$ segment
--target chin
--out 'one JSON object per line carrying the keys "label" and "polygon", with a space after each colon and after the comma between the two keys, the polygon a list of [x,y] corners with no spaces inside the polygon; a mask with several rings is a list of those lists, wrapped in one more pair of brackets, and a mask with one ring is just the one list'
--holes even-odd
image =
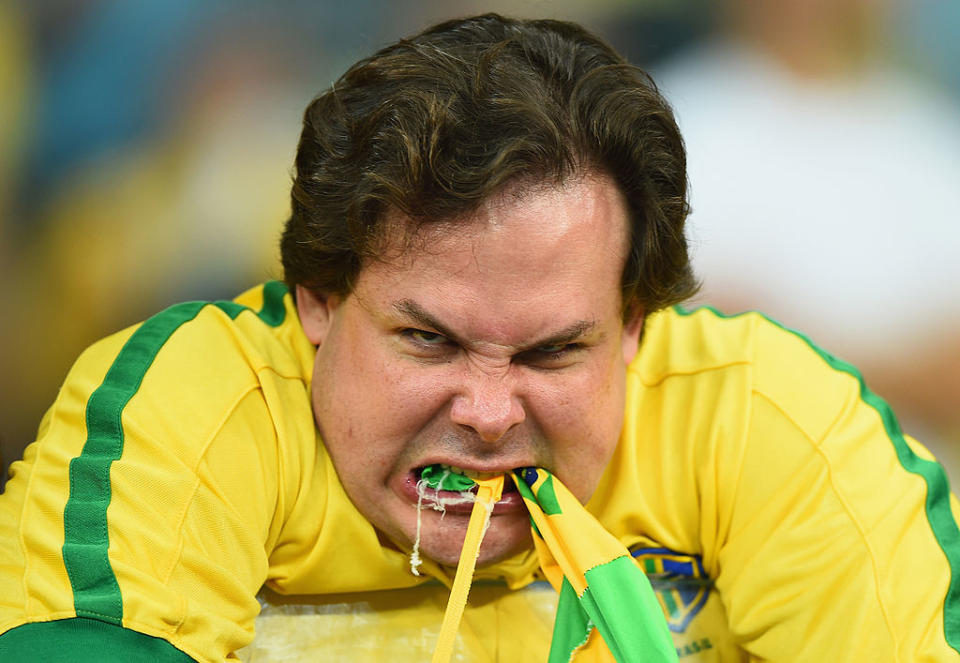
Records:
{"label": "chin", "polygon": [[[524,513],[523,517],[507,516],[495,516],[483,539],[477,562],[477,568],[491,566],[533,547],[529,516]],[[441,522],[439,527],[424,527],[420,544],[421,554],[444,566],[456,567],[459,562],[463,543],[466,533],[466,519],[456,519],[464,522]],[[447,521],[452,520],[449,515],[442,520]]]}
{"label": "chin", "polygon": [[490,566],[519,554],[533,547],[532,536],[528,526],[519,541],[511,541],[510,545],[500,546],[499,549],[489,549],[486,547],[487,541],[483,543],[477,562],[477,568],[482,568]]}

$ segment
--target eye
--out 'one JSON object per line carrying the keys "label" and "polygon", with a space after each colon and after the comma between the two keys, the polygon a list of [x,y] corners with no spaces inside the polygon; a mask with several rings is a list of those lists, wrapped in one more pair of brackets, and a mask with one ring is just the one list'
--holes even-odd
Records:
{"label": "eye", "polygon": [[402,335],[411,341],[421,346],[436,347],[448,343],[448,339],[443,335],[438,333],[420,329],[409,328],[401,330]]}
{"label": "eye", "polygon": [[404,351],[407,355],[425,360],[449,360],[457,350],[457,345],[446,336],[436,332],[414,328],[402,328],[399,333],[402,340]]}
{"label": "eye", "polygon": [[559,343],[539,346],[523,353],[519,356],[522,361],[530,365],[546,368],[557,368],[565,366],[576,357],[578,353],[584,346],[579,343]]}
{"label": "eye", "polygon": [[547,345],[536,348],[536,352],[545,355],[557,355],[569,349],[573,349],[576,344],[553,344],[551,345]]}

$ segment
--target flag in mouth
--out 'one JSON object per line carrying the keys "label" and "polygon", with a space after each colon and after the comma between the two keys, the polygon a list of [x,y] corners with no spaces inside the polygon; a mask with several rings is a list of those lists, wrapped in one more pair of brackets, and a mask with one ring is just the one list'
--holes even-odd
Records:
{"label": "flag in mouth", "polygon": [[[667,625],[648,579],[624,546],[596,520],[556,477],[546,470],[532,467],[515,469],[509,475],[523,499],[531,518],[535,545],[543,572],[560,595],[549,661],[555,663],[583,660],[615,660],[619,663],[673,663],[677,657]],[[473,473],[446,465],[431,465],[419,470],[417,540],[411,560],[411,568],[415,574],[420,528],[419,516],[424,490],[435,494],[440,506],[432,506],[443,511],[443,495],[473,502],[471,517],[433,663],[446,663],[451,659],[454,639],[467,597],[479,548],[495,502],[500,498],[505,476]]]}

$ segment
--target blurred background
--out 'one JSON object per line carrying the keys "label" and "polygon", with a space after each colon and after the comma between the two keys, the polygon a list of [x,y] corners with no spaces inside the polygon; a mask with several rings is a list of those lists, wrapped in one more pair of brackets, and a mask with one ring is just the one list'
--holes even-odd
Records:
{"label": "blurred background", "polygon": [[284,217],[302,108],[357,58],[439,20],[486,11],[578,21],[605,37],[634,62],[649,69],[674,105],[688,144],[693,211],[689,233],[704,290],[699,299],[731,311],[758,308],[861,368],[871,388],[893,404],[905,429],[932,447],[955,478],[960,477],[960,44],[960,4],[952,0],[561,0],[545,1],[253,0],[0,0],[0,450],[6,465],[20,456],[74,359],[86,345],[180,300],[227,298],[262,280],[279,277],[277,239]]}

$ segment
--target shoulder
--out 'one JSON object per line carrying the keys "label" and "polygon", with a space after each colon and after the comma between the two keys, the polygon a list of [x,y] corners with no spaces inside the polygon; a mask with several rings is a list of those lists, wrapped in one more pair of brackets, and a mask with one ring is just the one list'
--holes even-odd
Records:
{"label": "shoulder", "polygon": [[[181,303],[91,346],[76,362],[24,460],[14,464],[0,507],[15,518],[0,518],[0,560],[12,571],[0,579],[0,631],[33,620],[91,616],[170,641],[190,651],[208,651],[210,642],[244,642],[258,606],[252,596],[268,574],[268,554],[280,537],[287,517],[318,452],[307,386],[313,348],[302,334],[290,297],[281,283],[254,288],[233,301]],[[42,612],[28,610],[40,596]]]}
{"label": "shoulder", "polygon": [[279,375],[306,380],[312,360],[312,349],[302,332],[290,297],[283,283],[272,281],[251,289],[232,300],[186,302],[174,305],[138,324],[95,343],[83,353],[72,370],[71,376],[92,374],[106,388],[140,392],[148,379],[150,386],[173,392],[182,389],[187,381],[228,383],[232,381],[248,381],[258,372],[268,369]]}
{"label": "shoulder", "polygon": [[87,349],[73,366],[47,419],[40,440],[51,440],[78,453],[87,436],[123,439],[135,434],[158,440],[188,463],[204,452],[204,441],[214,438],[232,415],[253,416],[268,431],[287,418],[281,410],[309,412],[308,388],[312,348],[302,332],[290,297],[282,283],[272,282],[253,288],[232,301],[183,303],[174,305],[139,324],[104,339]]}
{"label": "shoulder", "polygon": [[645,387],[653,387],[669,380],[684,383],[688,389],[695,389],[702,383],[725,381],[739,377],[742,398],[763,397],[792,418],[804,420],[809,427],[822,431],[833,422],[842,403],[861,396],[862,377],[855,367],[831,354],[801,332],[786,327],[759,312],[727,314],[710,307],[688,309],[674,307],[654,314],[647,322],[640,352],[630,369]]}
{"label": "shoulder", "polygon": [[[624,423],[615,461],[608,472],[610,495],[633,495],[623,505],[624,533],[634,524],[636,495],[648,505],[642,529],[656,545],[702,555],[709,572],[716,571],[718,545],[729,505],[734,502],[747,447],[758,446],[775,453],[789,440],[805,448],[832,428],[842,412],[861,397],[855,371],[822,351],[802,335],[754,312],[728,316],[708,307],[691,310],[672,308],[648,317],[638,355],[628,370]],[[620,514],[613,496],[608,507]]]}
{"label": "shoulder", "polygon": [[190,367],[213,365],[220,371],[228,370],[230,362],[241,362],[254,372],[268,368],[278,375],[304,379],[312,364],[312,348],[304,336],[291,298],[285,285],[276,281],[271,281],[244,292],[233,300],[187,302],[173,306],[147,320],[136,328],[117,357],[117,361],[140,359],[141,363],[154,359],[187,362]]}

